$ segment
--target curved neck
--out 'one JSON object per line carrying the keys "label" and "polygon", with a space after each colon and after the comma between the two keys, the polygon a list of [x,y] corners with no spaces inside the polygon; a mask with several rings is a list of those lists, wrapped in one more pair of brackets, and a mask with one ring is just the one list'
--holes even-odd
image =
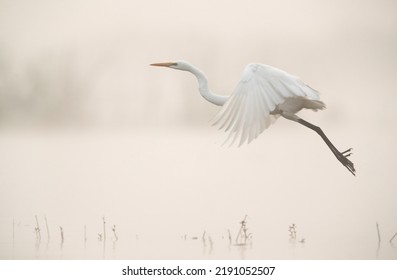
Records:
{"label": "curved neck", "polygon": [[190,66],[190,67],[187,71],[191,72],[197,78],[199,85],[199,91],[202,96],[208,101],[218,106],[222,106],[227,101],[228,97],[226,96],[222,96],[214,94],[213,92],[209,90],[208,85],[208,81],[206,77],[203,72],[202,72],[198,69],[192,66]]}

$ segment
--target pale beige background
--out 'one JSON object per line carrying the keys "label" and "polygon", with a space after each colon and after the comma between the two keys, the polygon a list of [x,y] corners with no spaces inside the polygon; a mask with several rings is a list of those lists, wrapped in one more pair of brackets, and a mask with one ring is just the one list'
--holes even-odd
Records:
{"label": "pale beige background", "polygon": [[[397,175],[396,92],[397,60],[397,3],[393,1],[249,1],[87,1],[2,1],[0,5],[0,258],[320,258],[397,259],[396,249],[387,242],[397,230]],[[207,74],[213,91],[228,96],[239,80],[242,69],[250,62],[270,64],[297,75],[321,92],[328,109],[320,113],[302,112],[301,116],[323,128],[339,149],[353,147],[357,177],[353,177],[334,157],[318,135],[302,126],[280,119],[249,146],[227,148],[220,145],[226,136],[211,126],[211,119],[219,109],[208,103],[199,95],[194,77],[187,73],[149,67],[149,63],[181,59],[191,61]],[[228,245],[228,230],[236,237],[240,221],[247,213],[249,230],[253,237],[251,246],[243,249]],[[102,245],[96,238],[102,231],[102,216],[106,216],[108,240],[114,240],[110,226],[116,225],[119,241]],[[291,244],[288,239],[288,225],[298,224],[298,237],[306,240],[304,244]],[[35,239],[35,214],[39,220],[43,235],[40,244]],[[51,239],[48,243],[43,216],[48,218]],[[382,243],[379,249],[375,222],[379,223]],[[65,242],[61,244],[59,226],[64,228]],[[200,240],[206,230],[206,245]],[[88,242],[84,245],[84,224]]]}

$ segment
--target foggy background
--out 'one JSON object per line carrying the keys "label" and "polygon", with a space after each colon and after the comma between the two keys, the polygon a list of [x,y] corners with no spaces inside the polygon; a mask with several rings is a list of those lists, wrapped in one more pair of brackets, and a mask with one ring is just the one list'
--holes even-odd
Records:
{"label": "foggy background", "polygon": [[[389,241],[397,229],[397,151],[396,104],[397,48],[397,3],[391,0],[373,1],[215,1],[38,1],[0,0],[0,258],[286,258],[397,259],[397,250]],[[246,64],[254,62],[272,65],[302,78],[306,83],[320,91],[328,110],[315,113],[310,111],[300,112],[300,116],[321,127],[340,150],[352,147],[357,176],[353,177],[334,157],[318,135],[304,127],[281,118],[252,143],[239,148],[220,146],[226,136],[210,124],[219,109],[199,96],[196,79],[190,73],[151,67],[149,63],[179,60],[187,60],[204,71],[214,92],[221,95],[231,95]],[[227,245],[229,229],[234,240],[245,214],[252,244],[243,252]],[[117,250],[98,240],[106,216],[108,240],[114,238],[111,228],[115,224],[119,238]],[[293,222],[297,225],[297,234],[305,243],[290,243],[288,228]],[[37,242],[35,214],[39,218],[42,240]],[[48,219],[51,239],[47,238],[43,217]],[[378,247],[377,222],[379,226],[382,242]],[[60,225],[64,231],[64,243],[60,236]],[[84,243],[84,225],[88,239]],[[205,230],[206,245],[201,239]]]}

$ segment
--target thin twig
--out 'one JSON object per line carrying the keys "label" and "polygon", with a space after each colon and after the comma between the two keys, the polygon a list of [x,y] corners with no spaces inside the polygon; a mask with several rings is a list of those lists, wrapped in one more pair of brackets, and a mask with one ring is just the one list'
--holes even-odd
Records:
{"label": "thin twig", "polygon": [[289,225],[289,230],[288,230],[290,234],[288,235],[290,235],[290,239],[295,240],[296,238],[296,233],[297,233],[296,229],[296,225],[293,223],[290,227]]}
{"label": "thin twig", "polygon": [[208,238],[210,246],[210,254],[212,252],[213,246],[213,242],[211,237],[209,234]]}
{"label": "thin twig", "polygon": [[118,241],[118,237],[116,231],[116,225],[114,225],[112,229],[113,233],[114,233],[115,241]]}
{"label": "thin twig", "polygon": [[84,225],[84,243],[88,242],[87,241],[87,238],[86,225]]}
{"label": "thin twig", "polygon": [[47,234],[47,238],[48,238],[47,242],[49,243],[50,239],[50,234],[47,220],[46,216],[44,216],[45,220]]}
{"label": "thin twig", "polygon": [[14,249],[15,241],[15,219],[13,219],[13,247]]}
{"label": "thin twig", "polygon": [[61,241],[61,246],[64,242],[64,234],[63,229],[60,225],[60,229]]}
{"label": "thin twig", "polygon": [[377,232],[378,236],[378,247],[379,247],[381,243],[381,239],[379,227],[379,225],[376,221]]}
{"label": "thin twig", "polygon": [[390,240],[389,242],[392,243],[394,238],[397,236],[397,231]]}
{"label": "thin twig", "polygon": [[106,223],[105,216],[103,216],[103,240],[106,241]]}
{"label": "thin twig", "polygon": [[39,223],[38,220],[37,215],[35,215],[36,222],[36,226],[35,230],[36,232],[36,236],[38,240],[41,240],[41,236]]}
{"label": "thin twig", "polygon": [[[246,220],[248,216],[249,215],[245,215],[244,220],[240,222],[241,226],[237,236],[236,235],[236,239],[235,243],[238,244],[245,244],[246,242],[246,236],[247,238],[246,232],[247,228],[246,227],[246,222],[247,224]],[[244,242],[239,242],[239,239],[241,239],[242,232],[244,234],[243,239],[244,237]]]}

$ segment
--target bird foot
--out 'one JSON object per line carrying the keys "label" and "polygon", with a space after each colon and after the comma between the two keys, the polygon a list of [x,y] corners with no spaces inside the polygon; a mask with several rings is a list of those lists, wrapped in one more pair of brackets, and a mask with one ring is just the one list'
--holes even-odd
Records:
{"label": "bird foot", "polygon": [[355,175],[356,169],[355,171],[354,164],[347,158],[352,155],[351,150],[352,152],[352,148],[350,148],[345,151],[341,153],[339,152],[335,154],[337,158],[349,171],[351,173],[355,176]]}

